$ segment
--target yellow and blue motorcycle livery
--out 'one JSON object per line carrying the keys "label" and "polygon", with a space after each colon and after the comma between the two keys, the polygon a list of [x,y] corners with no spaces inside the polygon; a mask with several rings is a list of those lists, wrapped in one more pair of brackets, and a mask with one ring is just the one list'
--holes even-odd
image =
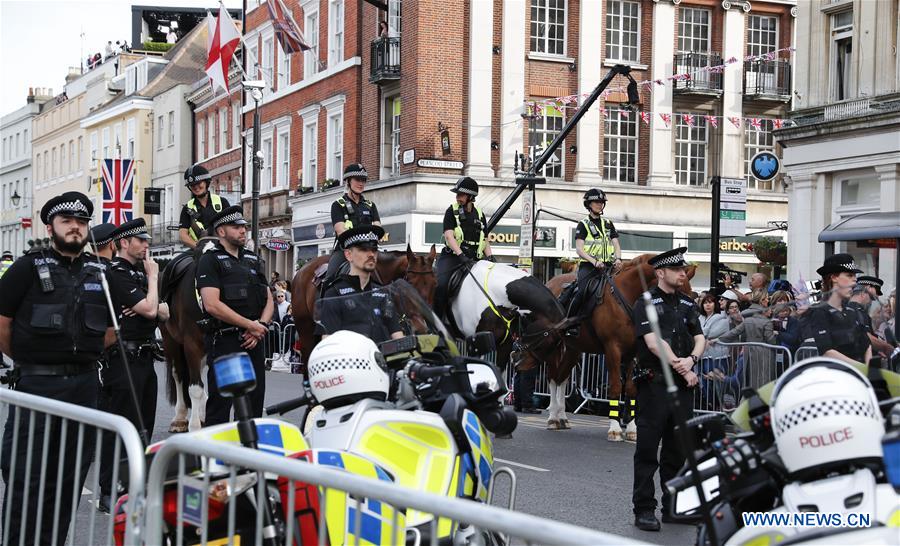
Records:
{"label": "yellow and blue motorcycle livery", "polygon": [[[491,434],[511,434],[517,423],[516,414],[501,404],[507,390],[495,365],[481,359],[460,356],[442,324],[408,284],[400,280],[383,289],[322,300],[317,305],[317,323],[326,335],[313,351],[308,364],[310,395],[320,406],[307,417],[306,436],[312,448],[355,454],[371,461],[389,473],[400,485],[441,495],[489,503],[495,476],[505,474],[510,480],[510,506],[514,505],[515,475],[507,468],[495,468]],[[430,541],[434,532],[442,544],[503,544],[507,538],[440,518],[410,509],[406,513],[406,528],[415,528],[422,541]],[[356,332],[340,330],[349,314],[362,314],[387,326],[388,334],[398,327],[411,335],[377,344]],[[483,354],[492,349],[492,336],[486,334],[470,341],[470,351]]]}

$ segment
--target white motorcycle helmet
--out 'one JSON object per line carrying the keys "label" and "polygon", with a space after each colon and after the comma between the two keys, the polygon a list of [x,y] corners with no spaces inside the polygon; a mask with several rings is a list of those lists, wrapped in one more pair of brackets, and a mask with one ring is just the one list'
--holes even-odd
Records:
{"label": "white motorcycle helmet", "polygon": [[384,368],[384,359],[375,343],[364,336],[352,331],[341,330],[331,335],[316,345],[311,354],[308,366],[309,381],[312,393],[318,402],[327,408],[365,398],[386,399],[389,388],[389,378]]}
{"label": "white motorcycle helmet", "polygon": [[797,363],[787,370],[778,381],[773,392],[770,413],[774,435],[779,454],[787,470],[792,474],[837,467],[849,463],[860,464],[882,461],[881,440],[885,430],[876,395],[867,377],[852,366],[832,358],[814,357]]}

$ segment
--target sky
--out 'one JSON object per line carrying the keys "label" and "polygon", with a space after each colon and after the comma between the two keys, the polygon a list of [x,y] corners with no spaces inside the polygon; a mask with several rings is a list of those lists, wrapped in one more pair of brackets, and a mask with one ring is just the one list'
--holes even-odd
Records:
{"label": "sky", "polygon": [[[24,106],[29,87],[52,87],[54,95],[62,92],[69,66],[79,67],[81,62],[89,53],[102,52],[108,41],[131,40],[131,5],[195,7],[218,8],[218,0],[138,0],[134,1],[26,0],[0,0],[0,115],[5,115]],[[224,0],[227,8],[241,8],[242,0]]]}

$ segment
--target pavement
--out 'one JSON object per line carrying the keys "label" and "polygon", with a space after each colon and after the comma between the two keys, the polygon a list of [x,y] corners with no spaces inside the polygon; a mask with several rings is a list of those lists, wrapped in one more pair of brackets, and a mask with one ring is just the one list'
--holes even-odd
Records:
{"label": "pavement", "polygon": [[[611,443],[606,440],[606,421],[598,416],[570,415],[571,431],[547,431],[546,412],[542,415],[519,415],[519,424],[511,439],[496,439],[494,444],[497,466],[510,466],[517,476],[516,510],[555,520],[649,542],[670,545],[695,543],[695,528],[689,525],[663,524],[662,531],[657,533],[639,531],[634,527],[631,506],[632,460],[634,445],[629,443]],[[74,544],[104,544],[110,528],[110,517],[96,511],[91,504],[93,493],[90,489],[93,478],[91,473],[86,483],[75,524]],[[301,376],[280,372],[267,372],[266,405],[296,397],[300,394]],[[160,390],[156,423],[152,436],[153,442],[169,438],[168,427],[175,410],[164,399],[165,365],[157,362]],[[508,486],[499,480],[495,487],[495,504],[503,505],[508,495]],[[299,422],[301,412],[295,411],[283,416],[287,421]],[[96,532],[89,542],[91,525]]]}

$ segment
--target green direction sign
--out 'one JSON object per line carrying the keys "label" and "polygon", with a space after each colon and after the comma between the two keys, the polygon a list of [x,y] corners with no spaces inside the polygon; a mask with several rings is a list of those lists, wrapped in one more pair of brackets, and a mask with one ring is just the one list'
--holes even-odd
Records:
{"label": "green direction sign", "polygon": [[734,210],[720,210],[720,219],[725,220],[729,220],[746,221],[746,211]]}

